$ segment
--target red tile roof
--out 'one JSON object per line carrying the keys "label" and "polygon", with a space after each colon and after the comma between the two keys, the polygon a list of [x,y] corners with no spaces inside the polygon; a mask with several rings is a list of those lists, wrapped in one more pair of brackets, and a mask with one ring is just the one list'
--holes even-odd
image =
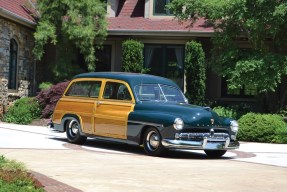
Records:
{"label": "red tile roof", "polygon": [[0,11],[4,11],[10,13],[16,17],[19,17],[24,20],[31,23],[36,23],[35,19],[32,15],[33,13],[31,10],[31,8],[27,0],[0,0]]}
{"label": "red tile roof", "polygon": [[118,30],[143,31],[172,31],[193,32],[212,32],[214,31],[212,26],[206,24],[205,20],[204,19],[200,19],[196,22],[195,22],[193,26],[190,26],[190,22],[178,22],[178,20],[174,19],[151,19],[140,17],[115,17],[113,18],[108,18],[108,27],[109,31]]}
{"label": "red tile roof", "polygon": [[119,5],[116,17],[108,18],[108,29],[111,33],[111,31],[128,31],[132,32],[139,31],[143,31],[147,32],[152,31],[189,32],[198,32],[196,33],[205,32],[214,32],[212,26],[206,24],[204,19],[200,19],[192,26],[190,26],[190,22],[178,22],[177,20],[170,17],[164,18],[163,17],[157,18],[156,17],[150,18],[144,18],[145,0],[119,0]]}
{"label": "red tile roof", "polygon": [[[213,28],[205,23],[204,19],[199,20],[191,27],[189,22],[179,22],[175,19],[165,18],[161,19],[153,18],[144,18],[144,0],[121,0],[119,9],[116,17],[108,18],[108,28],[109,32],[114,31],[131,31],[129,32],[138,31],[153,31],[188,32],[198,32],[196,33],[205,32],[213,32]],[[32,15],[32,13],[29,6],[27,6],[27,0],[0,0],[0,14],[2,9],[8,12],[29,22],[36,23],[35,19]],[[30,1],[35,2],[35,0]]]}

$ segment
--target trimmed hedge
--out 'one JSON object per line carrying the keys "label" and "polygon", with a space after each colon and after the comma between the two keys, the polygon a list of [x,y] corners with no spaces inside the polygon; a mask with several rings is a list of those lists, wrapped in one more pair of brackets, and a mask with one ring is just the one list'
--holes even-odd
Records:
{"label": "trimmed hedge", "polygon": [[143,53],[144,45],[142,42],[135,40],[130,39],[123,42],[122,47],[123,52],[122,55],[122,60],[123,64],[122,68],[124,72],[142,73],[146,73],[150,70],[144,67],[144,60]]}
{"label": "trimmed hedge", "polygon": [[197,42],[193,41],[190,41],[186,43],[185,48],[185,65],[186,87],[186,92],[185,94],[190,103],[198,105],[205,105],[204,99],[205,101],[206,81],[206,71],[205,54],[204,52],[201,44]]}
{"label": "trimmed hedge", "polygon": [[284,121],[282,117],[283,116],[272,114],[261,114],[249,113],[247,114],[242,116],[239,120],[239,124],[240,128],[238,134],[238,139],[244,141],[258,142],[275,143],[287,143],[287,125]]}

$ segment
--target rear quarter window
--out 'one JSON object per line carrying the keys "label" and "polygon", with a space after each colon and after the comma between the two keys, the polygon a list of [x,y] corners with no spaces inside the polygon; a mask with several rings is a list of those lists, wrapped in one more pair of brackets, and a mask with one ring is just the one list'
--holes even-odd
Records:
{"label": "rear quarter window", "polygon": [[69,88],[65,95],[67,96],[84,97],[92,97],[97,98],[99,95],[101,84],[101,82],[99,81],[77,81],[79,82],[74,82]]}

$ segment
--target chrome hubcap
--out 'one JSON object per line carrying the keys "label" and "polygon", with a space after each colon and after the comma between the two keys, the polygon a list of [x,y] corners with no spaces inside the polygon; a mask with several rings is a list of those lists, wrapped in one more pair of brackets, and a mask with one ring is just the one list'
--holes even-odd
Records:
{"label": "chrome hubcap", "polygon": [[154,131],[152,131],[148,133],[146,142],[149,149],[149,150],[154,151],[157,149],[160,143],[159,135]]}
{"label": "chrome hubcap", "polygon": [[75,121],[71,121],[69,127],[70,132],[72,136],[76,136],[78,132],[79,128],[78,123]]}

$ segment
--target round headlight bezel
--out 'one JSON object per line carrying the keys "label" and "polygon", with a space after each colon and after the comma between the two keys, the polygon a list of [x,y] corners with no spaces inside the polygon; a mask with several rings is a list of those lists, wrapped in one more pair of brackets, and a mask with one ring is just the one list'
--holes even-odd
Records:
{"label": "round headlight bezel", "polygon": [[182,130],[184,126],[184,121],[180,118],[176,118],[174,121],[173,127],[177,130]]}
{"label": "round headlight bezel", "polygon": [[239,129],[239,125],[237,121],[236,120],[232,120],[230,123],[231,131],[237,133]]}

